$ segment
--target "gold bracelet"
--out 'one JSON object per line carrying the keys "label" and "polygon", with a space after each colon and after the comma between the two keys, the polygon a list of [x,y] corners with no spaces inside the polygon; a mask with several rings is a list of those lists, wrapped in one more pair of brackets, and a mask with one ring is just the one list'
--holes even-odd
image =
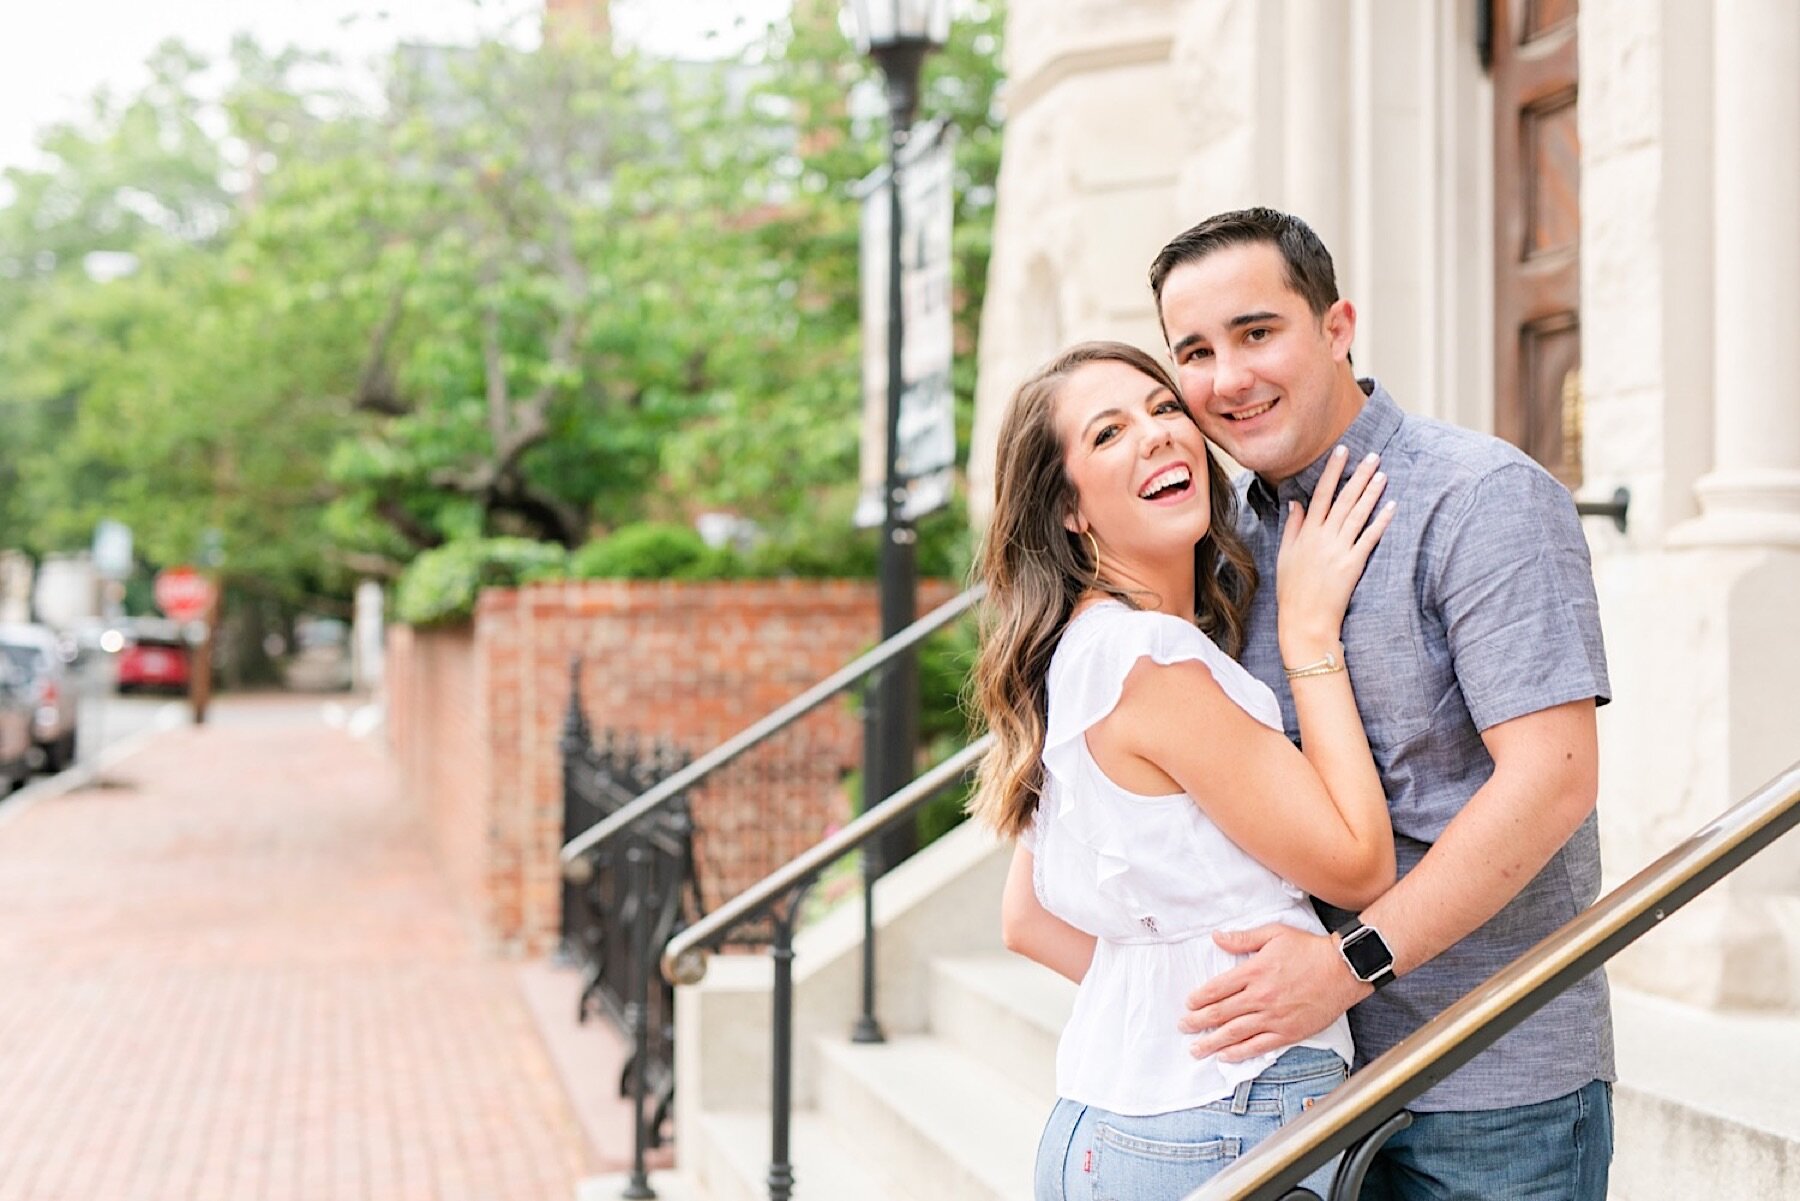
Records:
{"label": "gold bracelet", "polygon": [[1287,667],[1284,663],[1283,668],[1285,676],[1289,680],[1339,673],[1345,670],[1342,644],[1340,642],[1337,653],[1327,653],[1322,659],[1297,667]]}

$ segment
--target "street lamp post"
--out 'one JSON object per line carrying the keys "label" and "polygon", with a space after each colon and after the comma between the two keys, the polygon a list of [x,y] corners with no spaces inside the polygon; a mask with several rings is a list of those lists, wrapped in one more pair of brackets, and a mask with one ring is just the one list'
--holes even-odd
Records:
{"label": "street lamp post", "polygon": [[[905,506],[907,494],[899,457],[899,421],[905,385],[903,362],[904,330],[902,278],[903,203],[903,157],[918,104],[921,69],[927,55],[948,41],[950,0],[851,0],[859,49],[877,63],[885,80],[889,114],[889,187],[885,436],[882,538],[879,561],[880,634],[885,642],[914,621],[916,592],[915,533]],[[875,804],[904,786],[911,778],[917,739],[917,673],[915,656],[908,651],[882,671],[866,702],[864,807]],[[911,829],[898,828],[864,850],[864,1007],[851,1037],[867,1043],[884,1038],[874,1015],[872,883],[886,867],[911,853],[915,840]]]}

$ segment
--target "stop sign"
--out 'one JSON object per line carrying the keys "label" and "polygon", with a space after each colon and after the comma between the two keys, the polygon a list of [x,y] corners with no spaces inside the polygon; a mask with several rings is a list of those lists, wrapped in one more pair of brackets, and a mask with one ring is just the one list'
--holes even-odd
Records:
{"label": "stop sign", "polygon": [[159,608],[169,617],[178,621],[192,621],[208,616],[214,601],[214,587],[209,579],[188,567],[174,567],[159,572],[154,583],[154,598]]}

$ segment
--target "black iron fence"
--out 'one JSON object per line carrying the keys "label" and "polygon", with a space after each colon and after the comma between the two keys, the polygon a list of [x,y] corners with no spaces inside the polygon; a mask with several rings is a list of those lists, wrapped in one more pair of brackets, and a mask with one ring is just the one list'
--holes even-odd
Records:
{"label": "black iron fence", "polygon": [[[858,1042],[880,1042],[884,1036],[875,1012],[875,934],[870,896],[888,847],[860,833],[851,844],[841,843],[844,833],[869,830],[870,809],[844,827],[855,788],[849,776],[870,741],[856,732],[880,727],[879,689],[871,686],[885,670],[936,633],[945,635],[978,604],[986,588],[980,584],[940,606],[904,630],[678,770],[621,801],[618,788],[605,789],[605,814],[580,833],[571,825],[562,853],[565,890],[590,890],[601,877],[620,875],[620,848],[651,845],[667,835],[663,816],[677,812],[691,864],[695,833],[689,816],[696,808],[707,817],[698,838],[711,896],[730,898],[731,920],[708,935],[707,951],[729,946],[771,948],[779,966],[792,957],[791,941],[803,898],[825,869],[851,851],[862,851],[863,938],[862,1011],[850,1035]],[[911,846],[927,804],[951,794],[973,760],[966,751],[929,774],[930,787],[904,789],[906,803],[886,806],[875,832]],[[778,865],[807,854],[822,839],[843,849],[819,862],[801,883],[783,888],[773,903],[742,904],[745,894]],[[632,970],[663,957],[670,940],[703,917],[697,891],[690,914],[641,942],[650,959],[631,958]],[[589,744],[586,720],[572,701],[565,748]],[[653,1198],[639,1155],[624,1198]],[[960,651],[953,641],[944,647],[947,662],[954,663]],[[777,1136],[785,1146],[785,1122]],[[785,1071],[775,1087],[786,1087]]]}
{"label": "black iron fence", "polygon": [[[668,1140],[674,1090],[673,1053],[673,991],[654,966],[668,941],[705,913],[695,865],[693,824],[685,796],[679,796],[596,854],[593,872],[580,884],[565,880],[562,892],[561,955],[580,966],[583,978],[576,1019],[602,1016],[626,1036],[630,1050],[619,1083],[620,1095],[632,1098],[636,1109],[635,1165],[641,1174],[644,1153]],[[571,664],[571,692],[562,737],[565,842],[595,825],[688,764],[688,756],[665,741],[591,730],[580,697],[580,659]]]}

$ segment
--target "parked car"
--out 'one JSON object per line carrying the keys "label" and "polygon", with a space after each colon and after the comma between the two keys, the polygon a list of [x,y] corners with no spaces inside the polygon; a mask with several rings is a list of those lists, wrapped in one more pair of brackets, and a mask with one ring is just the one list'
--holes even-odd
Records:
{"label": "parked car", "polygon": [[115,623],[99,617],[81,619],[62,632],[65,646],[65,656],[76,670],[80,671],[101,658],[114,652],[122,642],[110,645],[108,635],[122,639]]}
{"label": "parked car", "polygon": [[148,689],[184,691],[189,683],[189,647],[177,622],[140,617],[124,631],[125,641],[116,662],[116,683],[120,693]]}
{"label": "parked car", "polygon": [[9,656],[0,653],[0,796],[30,777],[33,766],[32,716],[34,707],[31,700],[29,681],[23,671],[16,667]]}
{"label": "parked car", "polygon": [[64,657],[62,638],[48,627],[34,624],[0,624],[0,652],[26,680],[26,689],[32,708],[32,742],[41,754],[44,766],[51,771],[61,771],[75,762],[77,738],[78,701],[77,688]]}

